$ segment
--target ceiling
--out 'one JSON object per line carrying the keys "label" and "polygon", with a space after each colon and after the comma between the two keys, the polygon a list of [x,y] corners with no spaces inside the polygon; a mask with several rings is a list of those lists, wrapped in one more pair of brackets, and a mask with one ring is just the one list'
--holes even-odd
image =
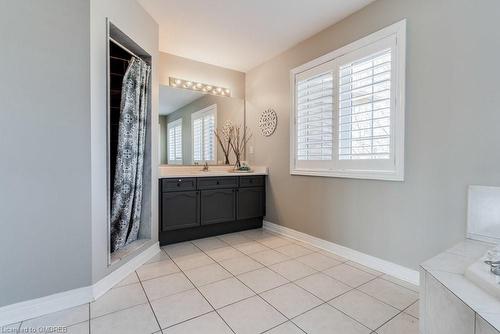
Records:
{"label": "ceiling", "polygon": [[159,111],[160,115],[167,115],[190,103],[203,96],[202,92],[191,91],[193,90],[175,88],[167,86],[160,85],[159,100],[160,109]]}
{"label": "ceiling", "polygon": [[372,0],[204,0],[137,0],[159,24],[160,51],[211,64],[245,72],[273,57],[369,4]]}

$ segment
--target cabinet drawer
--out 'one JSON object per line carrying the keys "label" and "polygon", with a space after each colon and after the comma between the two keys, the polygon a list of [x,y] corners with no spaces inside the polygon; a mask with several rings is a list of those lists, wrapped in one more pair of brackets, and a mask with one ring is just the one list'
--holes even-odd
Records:
{"label": "cabinet drawer", "polygon": [[198,189],[211,189],[228,188],[232,188],[237,187],[238,183],[237,177],[203,177],[198,179]]}
{"label": "cabinet drawer", "polygon": [[168,179],[162,179],[162,192],[180,191],[195,190],[196,188],[196,178],[170,178]]}
{"label": "cabinet drawer", "polygon": [[241,176],[240,179],[240,184],[239,182],[240,187],[259,187],[264,185],[264,176]]}

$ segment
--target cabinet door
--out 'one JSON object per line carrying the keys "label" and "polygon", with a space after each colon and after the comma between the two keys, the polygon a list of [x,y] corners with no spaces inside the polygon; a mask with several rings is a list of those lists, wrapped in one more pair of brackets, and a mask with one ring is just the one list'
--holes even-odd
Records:
{"label": "cabinet door", "polygon": [[254,218],[263,217],[264,215],[264,188],[258,187],[252,188],[240,188],[238,191],[238,216],[238,220]]}
{"label": "cabinet door", "polygon": [[204,225],[232,221],[236,220],[236,208],[235,189],[218,189],[216,190],[205,190],[201,191],[201,224]]}
{"label": "cabinet door", "polygon": [[162,231],[174,230],[184,228],[192,227],[200,225],[199,212],[199,191],[186,191],[184,192],[180,192],[162,193],[161,213]]}

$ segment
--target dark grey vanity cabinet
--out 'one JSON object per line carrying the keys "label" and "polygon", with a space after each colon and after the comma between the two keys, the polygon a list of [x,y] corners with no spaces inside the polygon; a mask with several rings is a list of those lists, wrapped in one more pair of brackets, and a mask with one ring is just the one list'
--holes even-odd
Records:
{"label": "dark grey vanity cabinet", "polygon": [[160,189],[160,218],[159,239],[161,245],[248,229],[261,227],[265,211],[265,176],[260,175],[256,176],[232,176],[185,178],[169,178],[161,179],[159,183]]}

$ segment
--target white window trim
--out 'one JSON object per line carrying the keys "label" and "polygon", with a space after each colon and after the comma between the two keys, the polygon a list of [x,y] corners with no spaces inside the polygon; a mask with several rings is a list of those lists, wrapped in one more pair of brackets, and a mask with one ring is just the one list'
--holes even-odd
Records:
{"label": "white window trim", "polygon": [[[168,164],[177,165],[182,165],[183,163],[184,156],[183,151],[182,138],[183,134],[182,133],[183,120],[184,119],[180,118],[179,119],[172,121],[167,124],[167,160]],[[170,129],[177,127],[178,126],[182,127],[181,128],[181,157],[183,157],[179,160],[171,160],[170,157],[170,152],[169,145],[170,147],[169,139]]]}
{"label": "white window trim", "polygon": [[[200,114],[209,112],[213,112],[214,115],[214,119],[215,129],[217,129],[217,104],[214,104],[195,112],[191,114],[191,137],[193,149],[192,150],[192,157],[193,163],[204,163],[205,161],[206,160],[199,161],[194,159],[194,130],[193,132],[194,119],[199,117]],[[217,150],[218,144],[214,134],[211,135],[213,135],[214,145],[214,160],[207,160],[206,162],[209,164],[216,164],[218,155]]]}
{"label": "white window trim", "polygon": [[[404,156],[405,102],[405,82],[406,60],[406,18],[398,22],[347,45],[295,68],[290,71],[291,112],[290,123],[290,175],[296,175],[332,177],[397,181],[404,181]],[[394,115],[394,143],[395,169],[390,171],[370,170],[342,170],[314,169],[296,168],[296,130],[295,126],[296,114],[295,102],[296,76],[300,73],[331,61],[339,57],[364,47],[391,36],[396,36],[396,53],[394,57],[394,62],[397,76],[394,84],[396,97]]]}

